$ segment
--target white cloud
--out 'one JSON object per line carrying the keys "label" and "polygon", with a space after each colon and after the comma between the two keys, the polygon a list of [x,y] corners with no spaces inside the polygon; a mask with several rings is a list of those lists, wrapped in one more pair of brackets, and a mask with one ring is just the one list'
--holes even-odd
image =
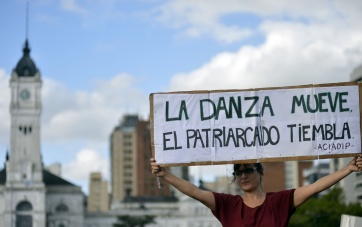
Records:
{"label": "white cloud", "polygon": [[60,5],[61,9],[77,14],[81,16],[83,20],[83,25],[86,27],[103,26],[107,26],[107,22],[112,21],[120,20],[125,18],[129,12],[128,12],[122,8],[120,11],[118,5],[120,4],[119,0],[111,0],[95,1],[73,0],[61,0]]}
{"label": "white cloud", "polygon": [[76,1],[77,0],[60,0],[61,8],[63,8],[65,10],[76,13],[84,15],[87,14],[87,10],[80,6]]}
{"label": "white cloud", "polygon": [[71,90],[63,85],[53,81],[45,80],[43,92],[43,104],[44,108],[43,125],[43,138],[47,140],[55,141],[65,141],[82,139],[103,142],[108,141],[108,137],[122,115],[126,113],[135,113],[139,114],[143,117],[148,116],[148,97],[136,88],[136,82],[133,77],[127,74],[119,74],[108,81],[102,80],[95,82],[95,86],[92,91],[88,91]]}
{"label": "white cloud", "polygon": [[[94,86],[91,91],[72,90],[59,82],[46,79],[44,79],[44,86],[42,92],[43,100],[42,133],[43,143],[51,144],[55,145],[61,143],[62,147],[66,144],[80,144],[84,143],[82,149],[76,153],[76,157],[71,157],[71,161],[67,163],[63,162],[64,178],[82,185],[83,191],[87,192],[89,175],[91,171],[101,171],[104,178],[109,180],[109,162],[108,157],[102,156],[108,154],[108,150],[105,150],[108,144],[110,134],[123,114],[130,113],[139,114],[142,119],[148,116],[149,109],[148,105],[148,97],[137,88],[137,82],[132,75],[121,73],[108,80],[102,80],[94,81]],[[57,151],[59,150],[46,151],[47,155],[51,157],[62,152],[65,158],[74,155],[76,151],[67,146],[67,151]]]}
{"label": "white cloud", "polygon": [[109,179],[109,162],[106,157],[104,157],[98,152],[92,149],[86,148],[77,153],[76,158],[70,162],[65,164],[62,168],[64,174],[62,174],[65,179],[71,179],[71,181],[75,181],[80,184],[81,184],[83,189],[88,188],[88,182],[91,172],[101,172],[103,179]]}
{"label": "white cloud", "polygon": [[171,81],[170,90],[225,89],[236,89],[247,88],[309,84],[350,81],[350,74],[354,67],[362,62],[362,32],[356,28],[344,27],[343,24],[334,25],[306,24],[287,22],[265,22],[260,28],[266,36],[266,42],[259,46],[244,46],[234,53],[229,52],[221,53],[199,68],[187,73],[181,73],[174,76]]}
{"label": "white cloud", "polygon": [[181,30],[184,35],[191,37],[211,36],[220,41],[229,43],[243,39],[251,35],[252,32],[248,29],[232,26],[223,25],[220,21],[221,17],[226,14],[240,12],[239,8],[234,8],[235,4],[229,4],[219,1],[200,1],[176,0],[174,1],[169,1],[162,5],[158,6],[154,11],[158,14],[156,19],[160,22]]}
{"label": "white cloud", "polygon": [[332,1],[315,1],[311,0],[303,1],[284,2],[280,1],[250,1],[228,0],[223,1],[215,0],[204,1],[184,0],[170,0],[160,5],[155,9],[157,20],[163,23],[179,30],[184,34],[190,37],[198,37],[202,36],[211,37],[219,41],[229,43],[242,40],[258,31],[256,30],[250,30],[237,25],[243,24],[245,19],[234,20],[235,24],[229,25],[223,22],[224,16],[250,14],[260,19],[261,23],[266,20],[277,21],[299,21],[306,24],[313,23],[330,23],[336,20],[340,20],[349,23],[355,21],[359,21],[356,26],[360,25],[362,18],[361,12],[362,8],[362,2],[357,0],[347,2],[342,0]]}

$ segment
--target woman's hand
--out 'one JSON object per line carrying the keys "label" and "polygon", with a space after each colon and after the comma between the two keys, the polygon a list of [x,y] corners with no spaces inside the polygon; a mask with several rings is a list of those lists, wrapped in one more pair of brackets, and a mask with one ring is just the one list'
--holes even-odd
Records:
{"label": "woman's hand", "polygon": [[362,171],[362,154],[358,154],[348,165],[347,167],[351,172]]}
{"label": "woman's hand", "polygon": [[164,167],[161,167],[157,164],[155,159],[153,158],[150,159],[151,167],[152,174],[158,177],[164,177],[166,170]]}

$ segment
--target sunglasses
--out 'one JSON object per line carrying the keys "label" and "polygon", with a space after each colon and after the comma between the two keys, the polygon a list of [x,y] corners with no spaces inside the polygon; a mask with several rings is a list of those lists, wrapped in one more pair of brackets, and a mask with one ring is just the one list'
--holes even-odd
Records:
{"label": "sunglasses", "polygon": [[248,175],[254,172],[257,168],[255,167],[251,168],[246,168],[243,170],[235,170],[237,171],[233,172],[233,176],[235,177],[240,176],[242,176],[243,172],[245,175]]}

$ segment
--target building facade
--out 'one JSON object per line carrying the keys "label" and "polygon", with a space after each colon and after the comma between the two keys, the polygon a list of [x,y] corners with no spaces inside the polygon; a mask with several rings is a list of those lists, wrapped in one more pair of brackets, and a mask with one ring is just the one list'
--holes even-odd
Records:
{"label": "building facade", "polygon": [[150,167],[150,158],[152,157],[151,142],[151,134],[149,121],[140,120],[137,115],[124,115],[119,125],[115,127],[110,136],[111,178],[111,204],[121,202],[128,197],[141,196],[170,196],[170,188],[167,183],[163,182],[162,190],[159,190],[156,178],[151,174]]}
{"label": "building facade", "polygon": [[[343,190],[346,204],[357,201],[361,203],[362,203],[362,174],[360,173],[351,173],[351,174],[336,184],[337,187],[341,187]],[[348,164],[353,158],[351,157],[349,158],[342,158],[330,159],[330,172],[334,172],[342,168]],[[358,66],[352,71],[352,72],[350,76],[350,80],[356,82],[362,82],[362,64]]]}
{"label": "building facade", "polygon": [[128,193],[135,196],[137,192],[136,189],[136,132],[135,127],[139,117],[134,115],[123,118],[119,125],[114,129],[111,135],[110,147],[111,175],[111,195],[112,201],[120,201],[125,198],[126,193]]}
{"label": "building facade", "polygon": [[102,212],[107,212],[109,209],[109,199],[108,186],[108,182],[103,180],[100,172],[94,172],[90,174],[89,189],[88,201],[87,206],[87,210],[91,212],[99,211]]}
{"label": "building facade", "polygon": [[285,188],[288,189],[297,188],[302,186],[305,185],[305,177],[303,176],[303,172],[304,170],[312,168],[313,164],[313,161],[309,160],[304,160],[306,161],[286,161],[285,164]]}
{"label": "building facade", "polygon": [[46,170],[43,165],[41,156],[40,121],[42,107],[41,94],[41,90],[42,82],[40,73],[30,56],[30,48],[27,40],[26,40],[22,56],[12,73],[10,81],[11,94],[10,109],[11,118],[10,139],[10,149],[6,158],[5,168],[0,171],[0,226],[23,227],[38,227],[53,226],[74,227],[83,225],[83,215],[84,197],[80,188],[57,176]]}

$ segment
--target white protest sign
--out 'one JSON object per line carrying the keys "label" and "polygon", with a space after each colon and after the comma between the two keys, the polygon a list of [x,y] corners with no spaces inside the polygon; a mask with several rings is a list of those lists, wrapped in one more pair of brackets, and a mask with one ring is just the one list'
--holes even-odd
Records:
{"label": "white protest sign", "polygon": [[205,91],[162,93],[155,93],[150,95],[151,109],[152,148],[154,156],[158,163],[171,165],[180,164],[184,165],[230,163],[251,160],[290,160],[328,158],[335,156],[347,156],[361,152],[359,83],[343,83],[345,84],[322,85],[265,89],[221,91]]}

